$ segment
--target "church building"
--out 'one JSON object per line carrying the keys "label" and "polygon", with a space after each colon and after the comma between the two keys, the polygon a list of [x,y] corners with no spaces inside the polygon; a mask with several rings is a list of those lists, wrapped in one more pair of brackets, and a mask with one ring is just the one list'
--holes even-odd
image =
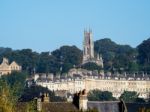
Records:
{"label": "church building", "polygon": [[97,54],[97,57],[95,57],[94,50],[94,43],[92,39],[93,39],[92,31],[91,30],[87,31],[85,29],[84,33],[84,37],[83,48],[83,59],[82,64],[85,64],[90,62],[95,63],[99,66],[101,66],[103,69],[103,60],[101,56],[99,55],[101,54]]}

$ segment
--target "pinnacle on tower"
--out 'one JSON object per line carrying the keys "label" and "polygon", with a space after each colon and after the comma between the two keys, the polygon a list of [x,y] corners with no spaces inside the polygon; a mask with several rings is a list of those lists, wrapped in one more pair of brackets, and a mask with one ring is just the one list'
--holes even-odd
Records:
{"label": "pinnacle on tower", "polygon": [[85,30],[84,31],[84,35],[83,50],[83,59],[82,64],[84,64],[90,62],[96,63],[96,64],[101,66],[102,68],[103,66],[103,62],[102,57],[98,54],[96,58],[94,56],[94,45],[92,31],[90,28],[89,31]]}

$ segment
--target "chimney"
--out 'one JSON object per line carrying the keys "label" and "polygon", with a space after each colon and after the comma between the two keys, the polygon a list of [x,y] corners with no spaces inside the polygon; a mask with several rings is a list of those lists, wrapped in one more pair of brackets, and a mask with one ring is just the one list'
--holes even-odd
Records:
{"label": "chimney", "polygon": [[40,112],[42,111],[42,105],[41,98],[38,98],[37,101],[37,111]]}
{"label": "chimney", "polygon": [[57,79],[60,79],[60,73],[57,73],[56,76]]}
{"label": "chimney", "polygon": [[7,64],[8,66],[9,62],[7,58],[3,58],[3,59],[2,63],[5,64]]}
{"label": "chimney", "polygon": [[34,74],[34,81],[37,81],[38,77],[39,79],[39,74]]}
{"label": "chimney", "polygon": [[48,93],[44,93],[44,97],[43,100],[45,103],[49,103],[49,94]]}
{"label": "chimney", "polygon": [[103,79],[105,75],[104,74],[104,70],[100,70],[100,73],[99,73],[102,77]]}
{"label": "chimney", "polygon": [[98,53],[97,56],[97,60],[100,60],[100,57]]}
{"label": "chimney", "polygon": [[87,109],[87,102],[88,102],[86,90],[84,89],[79,95],[79,109],[83,111],[86,111]]}
{"label": "chimney", "polygon": [[51,80],[55,79],[54,78],[54,74],[53,73],[49,73],[51,74],[48,74],[47,78]]}

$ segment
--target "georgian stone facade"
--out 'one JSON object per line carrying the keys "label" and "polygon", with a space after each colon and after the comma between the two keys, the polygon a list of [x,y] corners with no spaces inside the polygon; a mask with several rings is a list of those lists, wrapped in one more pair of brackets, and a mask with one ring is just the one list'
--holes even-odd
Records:
{"label": "georgian stone facade", "polygon": [[81,73],[81,69],[80,72],[78,72],[82,74],[67,74],[69,75],[65,78],[60,77],[59,79],[54,77],[53,79],[47,77],[49,77],[47,74],[47,76],[43,78],[37,74],[35,75],[36,79],[35,81],[37,85],[42,85],[40,86],[46,87],[50,90],[54,91],[61,90],[65,90],[69,93],[73,94],[82,90],[85,89],[86,89],[88,93],[91,90],[97,89],[103,91],[108,91],[112,92],[114,97],[119,98],[121,94],[125,91],[137,91],[135,92],[139,93],[139,97],[144,98],[149,98],[150,92],[150,78],[148,77],[135,78],[127,77],[118,78],[118,77],[105,76],[98,74],[96,75],[89,71],[90,72],[85,73],[85,72],[83,69],[84,73]]}
{"label": "georgian stone facade", "polygon": [[[60,77],[60,75],[57,75],[55,78],[53,74],[51,74],[45,75],[47,74],[42,75],[36,74],[34,78],[37,85],[42,85],[40,86],[46,87],[50,90],[54,91],[63,90],[67,91],[69,93],[73,94],[82,90],[85,89],[86,89],[88,93],[91,90],[98,89],[102,91],[108,91],[112,92],[114,97],[119,98],[121,94],[125,91],[136,91],[138,94],[139,92],[139,97],[144,98],[149,98],[150,92],[150,78],[148,74],[146,78],[143,74],[141,74],[139,75],[144,77],[135,77],[135,75],[131,74],[128,76],[134,76],[132,77],[127,77],[127,74],[120,74],[116,73],[115,76],[117,77],[112,77],[110,72],[106,74],[105,72],[105,75],[103,70],[101,70],[99,74],[97,71],[90,71],[83,69],[71,69],[65,77]],[[88,31],[84,31],[83,53],[83,59],[82,64],[86,64],[85,63],[91,62],[95,63],[100,66],[103,67],[103,60],[99,53],[95,59],[94,52],[94,43],[92,39],[92,31],[90,30]]]}
{"label": "georgian stone facade", "polygon": [[0,75],[5,75],[9,74],[13,71],[21,71],[21,68],[23,67],[19,66],[14,60],[10,65],[8,59],[4,58],[3,59],[3,60],[1,64],[0,65]]}

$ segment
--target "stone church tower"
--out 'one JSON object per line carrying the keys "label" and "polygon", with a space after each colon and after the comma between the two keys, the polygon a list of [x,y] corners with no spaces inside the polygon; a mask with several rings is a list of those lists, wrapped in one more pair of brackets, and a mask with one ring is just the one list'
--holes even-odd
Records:
{"label": "stone church tower", "polygon": [[91,62],[95,63],[103,68],[103,60],[102,58],[98,53],[96,58],[95,59],[94,52],[94,43],[92,37],[93,39],[92,31],[91,30],[87,31],[85,29],[84,33],[84,37],[83,48],[83,59],[82,64],[89,63],[87,62]]}
{"label": "stone church tower", "polygon": [[92,33],[93,32],[89,31],[90,32],[84,31],[84,37],[83,48],[84,46],[83,53],[83,62],[85,62],[87,60],[94,58],[94,44],[92,40]]}

